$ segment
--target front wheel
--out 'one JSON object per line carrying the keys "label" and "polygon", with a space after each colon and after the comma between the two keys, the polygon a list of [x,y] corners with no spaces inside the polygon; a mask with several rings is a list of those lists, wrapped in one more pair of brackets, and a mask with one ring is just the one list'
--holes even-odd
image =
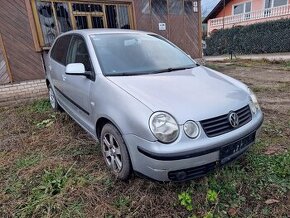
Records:
{"label": "front wheel", "polygon": [[60,111],[61,109],[61,108],[56,99],[55,93],[54,92],[50,84],[48,87],[49,99],[51,106],[54,111]]}
{"label": "front wheel", "polygon": [[132,171],[131,163],[128,151],[123,139],[120,133],[117,129],[116,127],[109,123],[103,127],[101,134],[101,143],[102,153],[105,160],[106,164],[110,169],[113,174],[119,179],[123,180],[127,180],[130,176]]}

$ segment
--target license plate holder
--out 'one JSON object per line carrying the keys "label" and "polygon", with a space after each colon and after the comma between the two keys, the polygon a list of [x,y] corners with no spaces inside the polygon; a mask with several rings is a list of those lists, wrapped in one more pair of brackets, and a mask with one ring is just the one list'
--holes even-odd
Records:
{"label": "license plate holder", "polygon": [[255,141],[255,132],[254,132],[236,141],[224,146],[220,149],[220,157],[221,163],[227,162],[236,156],[235,154],[237,154],[242,150]]}

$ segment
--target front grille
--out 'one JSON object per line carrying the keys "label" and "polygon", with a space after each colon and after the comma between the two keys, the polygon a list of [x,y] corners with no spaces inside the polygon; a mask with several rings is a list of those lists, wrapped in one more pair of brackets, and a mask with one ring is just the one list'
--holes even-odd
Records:
{"label": "front grille", "polygon": [[246,106],[236,111],[232,111],[234,112],[238,115],[239,119],[239,124],[236,128],[232,127],[228,119],[228,114],[205,120],[204,120],[200,122],[205,132],[208,137],[214,137],[229,132],[242,126],[246,124],[251,121],[252,117],[251,111],[249,105]]}
{"label": "front grille", "polygon": [[170,171],[168,174],[169,179],[173,181],[184,181],[200,177],[204,176],[209,172],[215,169],[217,165],[216,161],[208,164],[196,167],[185,169],[174,171]]}

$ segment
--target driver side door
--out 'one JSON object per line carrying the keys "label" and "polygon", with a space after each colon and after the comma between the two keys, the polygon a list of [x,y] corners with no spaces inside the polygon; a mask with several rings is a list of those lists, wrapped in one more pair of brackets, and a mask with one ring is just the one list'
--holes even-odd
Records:
{"label": "driver side door", "polygon": [[[91,95],[90,91],[93,84],[94,86],[94,81],[86,76],[82,76],[68,75],[66,74],[64,85],[64,93],[66,97],[67,101],[69,105],[69,109],[76,120],[84,127],[91,132],[92,128],[90,124],[90,120],[92,109],[91,100]],[[85,70],[93,72],[93,70],[91,62],[86,43],[83,37],[79,35],[73,35],[68,49],[67,57],[66,62],[67,64],[74,63],[81,63],[85,65]]]}

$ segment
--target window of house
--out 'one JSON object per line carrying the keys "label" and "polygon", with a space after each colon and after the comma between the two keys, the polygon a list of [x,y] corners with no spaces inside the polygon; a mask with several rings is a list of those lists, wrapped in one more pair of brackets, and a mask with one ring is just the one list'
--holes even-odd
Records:
{"label": "window of house", "polygon": [[67,3],[61,2],[56,2],[55,4],[54,2],[55,11],[56,9],[57,24],[59,32],[62,33],[72,30],[72,26],[69,12],[68,5]]}
{"label": "window of house", "polygon": [[184,14],[183,13],[183,0],[168,0],[169,14],[180,15]]}
{"label": "window of house", "polygon": [[52,44],[57,35],[57,31],[54,17],[53,10],[53,6],[51,2],[37,2],[37,4],[36,5],[39,19],[40,25],[41,30],[43,34],[43,42],[44,46],[48,46]]}
{"label": "window of house", "polygon": [[194,13],[198,12],[198,2],[196,0],[192,1],[194,0],[184,0],[184,9],[185,15],[192,15]]}
{"label": "window of house", "polygon": [[163,15],[167,14],[167,0],[151,0],[151,2],[152,12],[157,15]]}
{"label": "window of house", "polygon": [[150,4],[149,0],[141,0],[141,8],[142,14],[150,14]]}
{"label": "window of house", "polygon": [[118,27],[117,18],[117,10],[115,5],[106,5],[106,13],[108,25],[108,28],[116,28]]}
{"label": "window of house", "polygon": [[289,0],[265,0],[265,7],[266,9],[270,8],[277,7],[285,5],[287,5],[287,1]]}
{"label": "window of house", "polygon": [[[76,1],[50,0],[31,0],[38,35],[39,43],[42,48],[49,48],[59,34],[75,29],[104,28],[116,28],[129,29],[133,27],[131,5],[126,3],[116,3],[112,4],[98,3],[91,0],[92,2],[87,1],[85,2]],[[148,0],[148,10],[149,8],[149,0]]]}
{"label": "window of house", "polygon": [[251,2],[247,2],[245,3],[244,3],[236,5],[233,6],[233,13],[234,15],[243,14],[251,12]]}

